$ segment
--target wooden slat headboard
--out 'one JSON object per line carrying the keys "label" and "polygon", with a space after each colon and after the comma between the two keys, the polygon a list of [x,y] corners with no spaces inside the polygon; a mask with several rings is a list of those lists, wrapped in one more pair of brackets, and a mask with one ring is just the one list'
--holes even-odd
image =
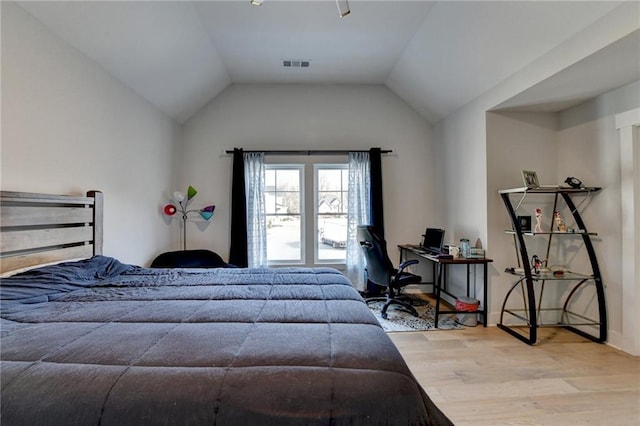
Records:
{"label": "wooden slat headboard", "polygon": [[86,197],[43,194],[6,191],[0,191],[0,272],[57,261],[86,257],[102,254],[103,236],[103,193],[98,191],[89,191]]}

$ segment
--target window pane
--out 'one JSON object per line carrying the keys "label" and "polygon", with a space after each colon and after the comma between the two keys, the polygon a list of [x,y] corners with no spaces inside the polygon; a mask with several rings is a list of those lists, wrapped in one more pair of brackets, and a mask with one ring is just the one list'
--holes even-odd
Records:
{"label": "window pane", "polygon": [[276,196],[274,192],[267,192],[269,191],[265,192],[265,210],[266,214],[274,214],[277,212],[276,205]]}
{"label": "window pane", "polygon": [[267,216],[267,259],[272,262],[286,262],[299,263],[302,259],[302,243],[304,239],[302,234],[301,197],[301,167],[283,166],[267,166],[265,196],[265,205]]}
{"label": "window pane", "polygon": [[342,182],[343,188],[345,188],[346,191],[348,187],[348,182],[349,176],[348,169],[343,169],[342,172]]}
{"label": "window pane", "polygon": [[317,211],[320,213],[340,213],[344,212],[343,205],[342,196],[342,192],[327,192],[323,191],[318,193],[318,202]]}
{"label": "window pane", "polygon": [[317,259],[321,261],[344,262],[346,258],[347,220],[347,204],[348,170],[343,166],[324,166],[317,169],[316,218],[317,227],[316,252]]}
{"label": "window pane", "polygon": [[318,172],[318,191],[340,191],[342,187],[341,176],[343,171],[339,169],[319,169]]}
{"label": "window pane", "polygon": [[346,260],[347,222],[347,215],[318,215],[318,222],[319,233],[318,240],[318,260]]}
{"label": "window pane", "polygon": [[276,170],[267,168],[265,172],[265,187],[268,188],[275,189],[275,180]]}
{"label": "window pane", "polygon": [[277,213],[282,214],[300,214],[300,192],[279,192],[276,206],[277,208]]}
{"label": "window pane", "polygon": [[300,216],[283,216],[277,215],[267,217],[267,257],[269,261],[300,261],[302,256],[301,245],[301,220]]}
{"label": "window pane", "polygon": [[300,174],[299,170],[295,169],[281,169],[276,171],[276,180],[275,185],[277,191],[300,191]]}

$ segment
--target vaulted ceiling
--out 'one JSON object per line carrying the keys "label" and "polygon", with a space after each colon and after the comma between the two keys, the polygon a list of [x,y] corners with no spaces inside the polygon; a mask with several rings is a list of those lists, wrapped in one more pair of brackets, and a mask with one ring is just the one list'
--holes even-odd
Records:
{"label": "vaulted ceiling", "polygon": [[[384,84],[433,123],[464,105],[613,10],[621,2],[531,1],[379,1],[350,0],[351,14],[341,19],[334,1],[287,1],[265,0],[261,7],[252,6],[248,0],[227,1],[19,2],[21,6],[59,37],[91,59],[162,111],[179,122],[185,122],[231,83]],[[308,60],[309,67],[283,67],[284,60]]]}

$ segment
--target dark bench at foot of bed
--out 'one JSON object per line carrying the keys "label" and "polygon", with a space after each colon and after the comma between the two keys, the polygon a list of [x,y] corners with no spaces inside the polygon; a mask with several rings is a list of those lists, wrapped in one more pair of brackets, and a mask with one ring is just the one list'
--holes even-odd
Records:
{"label": "dark bench at foot of bed", "polygon": [[155,258],[150,267],[153,268],[226,268],[234,266],[225,262],[218,254],[208,250],[188,250],[168,252],[163,253]]}

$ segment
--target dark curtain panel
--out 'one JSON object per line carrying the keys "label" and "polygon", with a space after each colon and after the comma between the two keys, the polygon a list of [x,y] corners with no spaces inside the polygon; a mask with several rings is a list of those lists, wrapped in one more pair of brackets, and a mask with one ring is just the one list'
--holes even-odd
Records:
{"label": "dark curtain panel", "polygon": [[246,196],[244,166],[244,157],[243,150],[235,148],[233,156],[232,185],[231,216],[231,239],[229,259],[229,263],[241,267],[248,267],[247,240]]}
{"label": "dark curtain panel", "polygon": [[375,233],[384,239],[384,218],[383,207],[382,184],[381,150],[380,148],[370,148],[370,154],[371,192],[371,224],[373,227]]}

